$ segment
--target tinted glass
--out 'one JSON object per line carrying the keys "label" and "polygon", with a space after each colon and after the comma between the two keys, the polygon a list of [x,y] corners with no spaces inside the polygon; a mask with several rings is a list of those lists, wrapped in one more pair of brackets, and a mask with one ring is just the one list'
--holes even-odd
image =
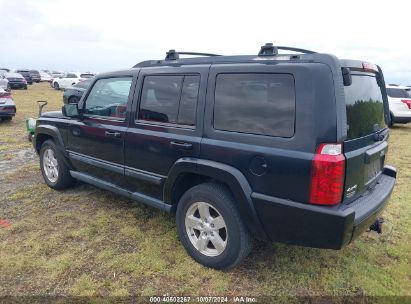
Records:
{"label": "tinted glass", "polygon": [[117,118],[125,118],[127,102],[133,77],[122,77],[120,78],[99,79],[94,85],[85,103],[84,113],[90,115],[105,116]]}
{"label": "tinted glass", "polygon": [[74,74],[67,74],[66,78],[76,78],[78,77]]}
{"label": "tinted glass", "polygon": [[408,89],[391,88],[387,88],[387,94],[389,97],[396,98],[409,98],[411,97],[410,90]]}
{"label": "tinted glass", "polygon": [[88,88],[89,84],[90,86],[91,80],[83,80],[85,81],[81,81],[73,86],[76,86],[74,87],[84,88],[84,89]]}
{"label": "tinted glass", "polygon": [[178,113],[178,108],[181,88],[184,76],[147,76],[144,80],[139,113],[137,118],[144,120],[171,123],[177,123]]}
{"label": "tinted glass", "polygon": [[87,73],[85,74],[80,74],[80,77],[83,78],[90,78],[94,77],[94,74]]}
{"label": "tinted glass", "polygon": [[294,79],[292,75],[286,74],[219,74],[217,78],[215,96],[214,119],[214,128],[222,130],[264,135],[284,137],[291,137],[294,133],[295,109],[295,98]]}
{"label": "tinted glass", "polygon": [[198,97],[200,76],[185,76],[184,78],[183,87],[179,107],[178,120],[178,124],[195,125],[196,117],[197,103]]}
{"label": "tinted glass", "polygon": [[381,90],[377,83],[376,77],[371,76],[354,74],[352,77],[352,85],[344,87],[345,91],[346,105],[348,135],[348,139],[358,138],[367,135],[385,127],[384,116],[384,108]]}

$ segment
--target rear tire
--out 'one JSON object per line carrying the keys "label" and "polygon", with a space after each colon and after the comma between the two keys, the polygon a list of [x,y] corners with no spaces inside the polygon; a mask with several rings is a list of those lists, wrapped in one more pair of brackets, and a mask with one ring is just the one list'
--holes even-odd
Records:
{"label": "rear tire", "polygon": [[388,127],[391,128],[394,126],[394,118],[393,114],[390,114],[390,121]]}
{"label": "rear tire", "polygon": [[60,190],[68,188],[74,185],[76,180],[70,175],[69,169],[64,161],[64,157],[59,150],[55,144],[52,140],[47,140],[41,145],[40,156],[40,166],[43,177],[47,185],[51,188],[56,190]]}
{"label": "rear tire", "polygon": [[196,186],[185,192],[178,203],[176,216],[177,228],[181,242],[190,256],[199,263],[211,268],[220,269],[225,269],[233,267],[242,261],[249,253],[252,247],[252,238],[242,219],[231,192],[224,185],[215,183],[204,183]]}
{"label": "rear tire", "polygon": [[59,90],[60,88],[58,83],[56,82],[54,82],[53,86],[55,90]]}

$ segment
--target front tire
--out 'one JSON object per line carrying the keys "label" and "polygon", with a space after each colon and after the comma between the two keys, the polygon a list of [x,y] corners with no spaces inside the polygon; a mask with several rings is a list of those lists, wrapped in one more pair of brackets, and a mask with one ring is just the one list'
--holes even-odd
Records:
{"label": "front tire", "polygon": [[205,183],[196,186],[188,190],[181,198],[178,204],[176,217],[178,233],[181,241],[190,256],[199,263],[211,268],[220,269],[225,269],[233,267],[242,261],[250,252],[252,245],[252,239],[241,217],[238,209],[230,191],[223,184],[209,183]]}
{"label": "front tire", "polygon": [[56,190],[60,190],[65,189],[70,187],[75,184],[75,180],[70,174],[69,169],[63,160],[63,156],[60,152],[55,144],[52,140],[47,140],[41,145],[40,156],[40,166],[43,177],[47,185],[51,188]]}

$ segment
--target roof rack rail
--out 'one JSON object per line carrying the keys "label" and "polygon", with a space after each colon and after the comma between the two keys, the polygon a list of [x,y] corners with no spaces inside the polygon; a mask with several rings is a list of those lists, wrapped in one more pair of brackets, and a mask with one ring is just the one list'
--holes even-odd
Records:
{"label": "roof rack rail", "polygon": [[399,84],[388,84],[391,86],[399,86]]}
{"label": "roof rack rail", "polygon": [[178,52],[173,49],[170,49],[166,54],[165,60],[175,60],[179,59],[179,55],[190,55],[207,56],[211,57],[216,56],[221,56],[221,55],[209,53],[190,52]]}
{"label": "roof rack rail", "polygon": [[273,56],[278,55],[278,50],[285,50],[303,53],[307,54],[311,54],[316,53],[316,52],[304,49],[296,48],[292,47],[280,46],[274,46],[273,43],[267,43],[263,46],[261,46],[261,48],[258,54],[258,56]]}

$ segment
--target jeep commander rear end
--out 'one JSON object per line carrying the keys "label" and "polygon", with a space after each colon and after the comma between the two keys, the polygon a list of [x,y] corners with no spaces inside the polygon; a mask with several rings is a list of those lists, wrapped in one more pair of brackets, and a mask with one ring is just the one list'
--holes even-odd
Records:
{"label": "jeep commander rear end", "polygon": [[[175,212],[177,229],[181,240],[187,251],[195,260],[207,266],[220,269],[232,267],[241,261],[251,250],[252,238],[313,247],[339,249],[350,242],[366,229],[381,231],[379,216],[386,205],[395,183],[396,170],[384,164],[388,143],[389,110],[383,75],[379,67],[371,63],[355,60],[342,60],[332,55],[266,44],[257,55],[227,56],[169,51],[165,59],[141,62],[132,69],[97,75],[78,104],[65,104],[62,113],[45,113],[38,121],[33,144],[40,155],[41,167],[46,184],[55,189],[63,189],[80,180],[169,212]],[[182,54],[205,56],[192,58],[179,58]],[[289,50],[293,54],[278,54],[278,50]]]}

